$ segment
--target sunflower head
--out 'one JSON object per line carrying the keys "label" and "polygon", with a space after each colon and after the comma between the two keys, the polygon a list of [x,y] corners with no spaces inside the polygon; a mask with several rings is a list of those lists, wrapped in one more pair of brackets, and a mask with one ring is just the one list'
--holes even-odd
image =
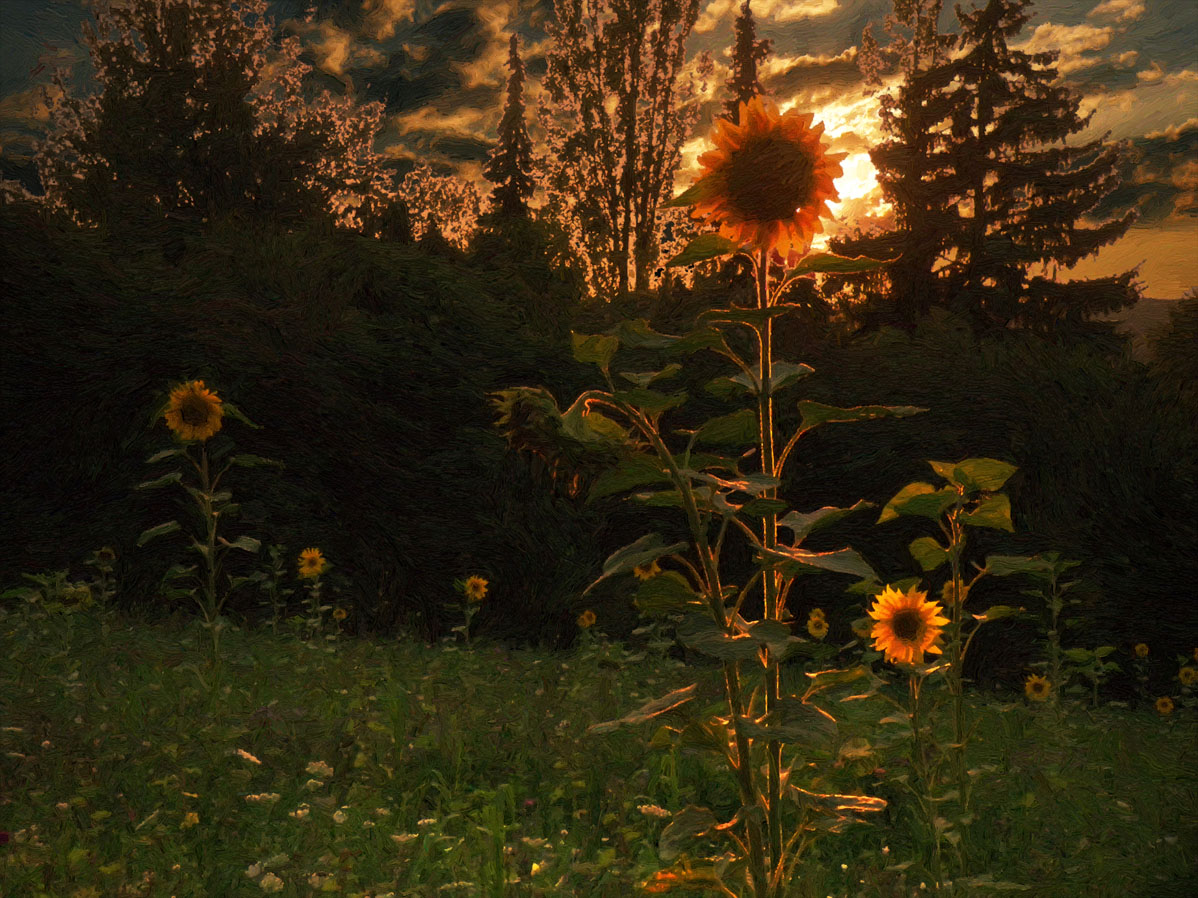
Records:
{"label": "sunflower head", "polygon": [[1044,677],[1032,674],[1026,679],[1024,687],[1025,694],[1031,701],[1043,702],[1047,700],[1051,692],[1051,683]]}
{"label": "sunflower head", "polygon": [[1149,646],[1145,643],[1139,643],[1135,645],[1133,650],[1136,657],[1140,659],[1144,659],[1148,657],[1149,653]]}
{"label": "sunflower head", "polygon": [[826,202],[839,199],[833,180],[843,174],[840,164],[845,154],[828,155],[820,140],[825,126],[812,124],[813,116],[792,111],[780,115],[771,100],[756,96],[739,107],[739,125],[720,117],[710,138],[717,148],[697,157],[705,172],[695,186],[700,189],[690,215],[718,228],[723,237],[785,256],[794,251],[806,253],[815,234],[822,231],[821,217],[831,217]]}
{"label": "sunflower head", "polygon": [[588,629],[595,624],[597,619],[595,614],[592,610],[588,609],[581,614],[577,619],[578,626],[583,629]]}
{"label": "sunflower head", "polygon": [[633,574],[640,580],[645,581],[651,579],[661,573],[661,569],[656,560],[643,564],[634,566]]}
{"label": "sunflower head", "polygon": [[1170,715],[1174,709],[1174,704],[1171,698],[1167,697],[1159,697],[1155,703],[1155,708],[1160,715],[1165,716]]}
{"label": "sunflower head", "polygon": [[301,552],[298,561],[299,577],[307,579],[314,579],[318,577],[326,570],[328,563],[318,548],[307,548]]}
{"label": "sunflower head", "polygon": [[829,626],[821,609],[814,609],[809,615],[806,625],[806,629],[811,636],[817,639],[822,639],[828,634]]}
{"label": "sunflower head", "polygon": [[469,603],[480,603],[485,599],[489,584],[487,580],[480,576],[472,576],[467,579],[463,588],[463,592]]}
{"label": "sunflower head", "polygon": [[212,391],[206,389],[203,380],[195,380],[172,389],[167,407],[163,414],[169,428],[185,441],[205,441],[221,429],[223,412],[221,399]]}
{"label": "sunflower head", "polygon": [[349,613],[343,608],[339,607],[333,610],[332,616],[335,621],[342,621],[346,619]]}
{"label": "sunflower head", "polygon": [[1184,686],[1191,686],[1198,683],[1198,668],[1188,665],[1181,668],[1178,675],[1181,682]]}
{"label": "sunflower head", "polygon": [[943,626],[950,622],[943,615],[939,603],[927,601],[927,593],[912,588],[904,593],[887,585],[867,614],[875,620],[871,633],[875,649],[884,653],[886,660],[892,663],[923,664],[923,653],[942,654],[939,642]]}
{"label": "sunflower head", "polygon": [[116,560],[116,555],[115,550],[111,547],[105,546],[95,552],[95,557],[98,562],[105,563],[110,563]]}

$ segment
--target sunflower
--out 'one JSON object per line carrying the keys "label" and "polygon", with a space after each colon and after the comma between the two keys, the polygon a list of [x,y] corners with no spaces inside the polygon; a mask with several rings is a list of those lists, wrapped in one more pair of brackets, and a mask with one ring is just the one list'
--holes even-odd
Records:
{"label": "sunflower", "polygon": [[298,560],[299,577],[309,579],[313,579],[320,576],[326,568],[327,562],[318,548],[309,548],[302,551]]}
{"label": "sunflower", "polygon": [[634,566],[633,574],[640,580],[645,581],[651,579],[661,573],[661,569],[656,560],[647,563]]}
{"label": "sunflower", "polygon": [[806,625],[806,629],[811,636],[817,639],[822,639],[827,635],[829,628],[823,613],[820,609],[814,609],[810,614]]}
{"label": "sunflower", "polygon": [[1174,704],[1171,698],[1167,697],[1161,697],[1156,700],[1155,705],[1157,712],[1163,716],[1168,716],[1174,711]]}
{"label": "sunflower", "polygon": [[1043,702],[1047,700],[1051,692],[1051,684],[1047,679],[1041,676],[1033,674],[1028,677],[1025,682],[1024,689],[1026,695],[1031,701]]}
{"label": "sunflower", "polygon": [[894,663],[923,663],[923,653],[941,654],[942,650],[938,645],[943,626],[949,623],[948,619],[941,616],[942,608],[938,603],[927,601],[927,593],[912,588],[904,593],[887,585],[868,614],[876,621],[871,631],[875,649],[884,653],[887,661]]}
{"label": "sunflower", "polygon": [[480,576],[470,576],[465,583],[463,591],[467,599],[471,603],[481,603],[485,598],[489,584],[487,580]]}
{"label": "sunflower", "polygon": [[1179,679],[1184,686],[1191,686],[1198,683],[1198,668],[1191,666],[1183,666],[1180,670],[1178,675]]}
{"label": "sunflower", "polygon": [[342,621],[346,619],[349,613],[343,608],[339,607],[333,610],[332,616],[335,621]]}
{"label": "sunflower", "polygon": [[1149,648],[1147,644],[1143,643],[1140,643],[1135,645],[1133,650],[1136,657],[1140,659],[1148,658],[1149,653]]}
{"label": "sunflower", "polygon": [[592,610],[588,609],[581,614],[577,619],[578,626],[583,629],[587,629],[594,625],[597,619],[595,614]]}
{"label": "sunflower", "polygon": [[826,202],[840,199],[832,180],[843,175],[840,164],[846,154],[828,155],[820,140],[825,126],[812,124],[813,116],[792,111],[781,116],[772,101],[756,96],[739,106],[739,125],[719,118],[710,139],[718,148],[698,156],[698,162],[705,170],[696,184],[696,198],[690,217],[718,227],[721,234],[732,240],[783,255],[807,251],[815,234],[822,231],[821,216],[831,217]]}
{"label": "sunflower", "polygon": [[222,400],[212,391],[206,389],[203,380],[197,380],[172,388],[169,403],[164,413],[167,426],[184,440],[205,441],[219,431],[222,425]]}

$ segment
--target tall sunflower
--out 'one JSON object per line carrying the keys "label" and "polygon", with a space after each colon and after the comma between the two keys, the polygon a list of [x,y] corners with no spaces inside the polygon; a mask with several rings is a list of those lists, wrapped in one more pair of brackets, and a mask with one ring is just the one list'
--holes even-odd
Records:
{"label": "tall sunflower", "polygon": [[299,576],[306,579],[313,579],[321,575],[326,568],[327,562],[318,548],[307,548],[301,552],[298,562]]}
{"label": "tall sunflower", "polygon": [[480,576],[471,576],[466,581],[463,588],[464,594],[469,602],[474,603],[479,603],[483,601],[486,595],[489,584],[488,581]]}
{"label": "tall sunflower", "polygon": [[942,654],[939,642],[943,626],[950,622],[943,616],[939,603],[927,601],[927,593],[912,588],[904,593],[887,585],[868,614],[876,621],[871,632],[875,649],[883,652],[887,661],[894,663],[922,664],[924,653]]}
{"label": "tall sunflower", "polygon": [[847,154],[828,155],[820,140],[824,130],[823,124],[812,125],[813,116],[792,111],[780,115],[774,103],[757,95],[739,107],[739,125],[720,118],[710,138],[718,149],[700,155],[697,161],[705,169],[695,187],[697,198],[691,211],[691,217],[717,227],[722,235],[730,239],[785,256],[792,251],[806,253],[815,234],[822,232],[820,217],[831,217],[826,201],[840,199],[832,180],[843,175],[840,163]]}
{"label": "tall sunflower", "polygon": [[214,391],[206,389],[203,380],[196,380],[173,388],[164,416],[169,428],[185,440],[205,441],[221,429],[223,412],[220,399]]}

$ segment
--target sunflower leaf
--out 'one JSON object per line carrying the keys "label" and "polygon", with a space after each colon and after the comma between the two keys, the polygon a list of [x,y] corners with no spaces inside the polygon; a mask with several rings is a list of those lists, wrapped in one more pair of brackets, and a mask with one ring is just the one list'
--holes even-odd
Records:
{"label": "sunflower leaf", "polygon": [[619,391],[613,394],[613,399],[624,402],[639,409],[649,415],[656,415],[682,404],[689,398],[685,392],[679,392],[667,394],[644,388],[635,388],[629,390]]}
{"label": "sunflower leaf", "polygon": [[617,467],[604,471],[595,481],[588,494],[588,502],[635,488],[654,484],[670,482],[670,477],[656,458],[640,454],[624,459]]}
{"label": "sunflower leaf", "polygon": [[636,710],[631,712],[616,720],[597,723],[588,727],[588,733],[601,734],[612,732],[623,726],[630,726],[645,722],[676,708],[695,697],[698,684],[693,684],[673,691],[659,698],[646,703]]}
{"label": "sunflower leaf", "polygon": [[646,388],[656,381],[673,377],[683,367],[677,363],[671,363],[659,371],[638,373],[630,372],[620,372],[619,376],[641,388]]}
{"label": "sunflower leaf", "polygon": [[161,536],[166,535],[181,529],[181,525],[176,521],[173,520],[148,529],[142,532],[137,541],[137,546],[141,547],[151,540]]}
{"label": "sunflower leaf", "polygon": [[984,622],[990,622],[1002,619],[1008,617],[1016,616],[1024,612],[1024,608],[1004,605],[993,605],[980,615],[976,614],[973,615],[974,619]]}
{"label": "sunflower leaf", "polygon": [[145,464],[153,464],[168,458],[178,456],[185,455],[185,451],[181,448],[172,448],[157,453],[146,460]]}
{"label": "sunflower leaf", "polygon": [[1002,493],[990,496],[981,501],[976,509],[971,512],[961,515],[962,522],[971,526],[991,528],[1014,532],[1011,514],[1010,499]]}
{"label": "sunflower leaf", "polygon": [[845,423],[891,417],[898,418],[909,416],[928,411],[924,408],[908,406],[892,406],[874,405],[840,408],[809,400],[803,400],[797,404],[802,417],[801,431],[805,432],[826,423]]}
{"label": "sunflower leaf", "polygon": [[696,445],[721,445],[738,446],[751,444],[759,438],[758,414],[752,409],[742,409],[734,413],[709,419],[699,429],[696,439]]}
{"label": "sunflower leaf", "polygon": [[260,541],[249,536],[242,536],[231,542],[220,537],[220,541],[226,548],[235,548],[254,553],[259,552],[261,545]]}
{"label": "sunflower leaf", "polygon": [[787,283],[796,278],[815,273],[857,273],[874,270],[895,262],[897,258],[881,260],[863,256],[848,257],[830,253],[812,253],[803,258],[794,269],[789,272],[784,282]]}
{"label": "sunflower leaf", "polygon": [[571,332],[572,351],[575,359],[582,363],[595,363],[603,370],[607,369],[613,356],[619,347],[619,338],[608,335],[590,335]]}
{"label": "sunflower leaf", "polygon": [[711,178],[701,178],[681,194],[662,204],[664,208],[681,207],[688,206],[716,196],[720,190],[719,184]]}
{"label": "sunflower leaf", "polygon": [[138,484],[134,489],[153,489],[162,487],[180,481],[182,477],[181,472],[172,472],[161,477]]}
{"label": "sunflower leaf", "polygon": [[658,617],[691,610],[699,603],[699,596],[692,590],[684,577],[675,571],[665,571],[640,583],[633,601],[641,615]]}
{"label": "sunflower leaf", "polygon": [[723,256],[732,254],[740,250],[740,244],[718,234],[705,234],[697,237],[688,244],[683,250],[665,263],[666,267],[674,267],[685,266]]}
{"label": "sunflower leaf", "polygon": [[874,507],[874,503],[864,500],[859,500],[852,506],[847,508],[826,506],[809,513],[800,513],[794,510],[778,521],[778,525],[793,530],[796,545],[800,543],[813,532],[836,522],[850,514],[860,510]]}
{"label": "sunflower leaf", "polygon": [[956,501],[957,495],[955,489],[947,487],[937,490],[930,484],[922,482],[915,482],[904,487],[887,503],[878,519],[877,524],[884,523],[901,515],[912,515],[928,517],[937,521],[945,510]]}
{"label": "sunflower leaf", "polygon": [[910,553],[925,572],[934,570],[946,561],[949,556],[947,551],[932,537],[920,537],[912,542],[909,546]]}
{"label": "sunflower leaf", "polygon": [[658,851],[662,860],[668,862],[675,860],[681,854],[684,847],[711,832],[719,822],[711,810],[693,805],[689,805],[682,810],[675,813],[670,822],[662,832],[659,840]]}
{"label": "sunflower leaf", "polygon": [[234,465],[245,467],[268,466],[273,466],[281,468],[285,467],[283,462],[250,454],[239,454],[230,458],[230,463]]}
{"label": "sunflower leaf", "polygon": [[253,423],[237,406],[225,399],[222,403],[223,411],[242,423],[254,429],[261,429],[261,426]]}
{"label": "sunflower leaf", "polygon": [[604,562],[602,575],[584,590],[584,595],[600,582],[612,576],[632,571],[635,567],[653,562],[665,555],[669,555],[683,550],[689,545],[683,541],[667,545],[659,534],[650,533],[611,554]]}
{"label": "sunflower leaf", "polygon": [[825,571],[852,575],[864,580],[877,580],[877,574],[856,550],[848,548],[825,552],[817,552],[781,545],[769,550],[758,550],[759,555],[769,556],[775,565],[780,561],[785,575],[790,576],[817,571]]}

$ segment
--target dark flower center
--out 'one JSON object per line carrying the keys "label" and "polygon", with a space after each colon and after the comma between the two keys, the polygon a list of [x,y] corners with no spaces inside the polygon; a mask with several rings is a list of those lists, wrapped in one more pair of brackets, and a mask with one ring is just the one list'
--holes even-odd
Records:
{"label": "dark flower center", "polygon": [[749,220],[785,220],[793,217],[796,210],[810,200],[814,186],[814,161],[809,151],[794,141],[777,135],[753,138],[741,149],[733,153],[726,171],[729,198],[740,215]]}
{"label": "dark flower center", "polygon": [[208,422],[210,415],[210,405],[202,396],[192,394],[186,397],[180,405],[180,416],[183,423],[192,426],[201,426]]}
{"label": "dark flower center", "polygon": [[896,613],[892,619],[891,626],[894,633],[897,638],[904,641],[914,641],[919,632],[922,621],[921,616],[917,610],[905,609]]}

